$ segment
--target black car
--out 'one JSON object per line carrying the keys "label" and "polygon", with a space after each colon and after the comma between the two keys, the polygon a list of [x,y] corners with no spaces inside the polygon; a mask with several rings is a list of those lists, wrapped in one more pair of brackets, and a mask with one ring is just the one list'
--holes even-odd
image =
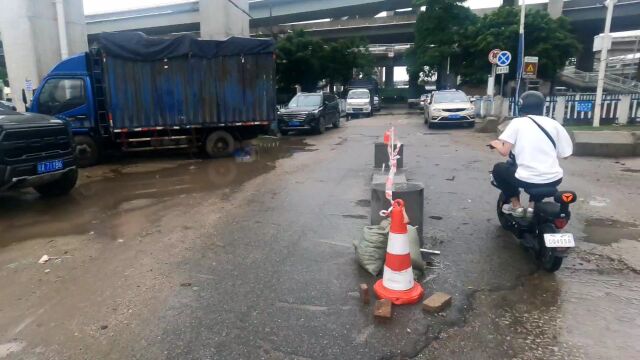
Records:
{"label": "black car", "polygon": [[340,127],[340,108],[338,100],[336,96],[328,93],[300,93],[293,98],[285,109],[279,111],[278,116],[278,128],[281,134],[285,135],[294,130],[312,130],[319,134],[324,133],[327,126],[331,125],[335,128]]}
{"label": "black car", "polygon": [[40,114],[22,113],[7,109],[0,109],[0,191],[32,187],[43,196],[53,196],[67,194],[74,188],[78,175],[74,154],[75,152],[70,126],[67,122]]}

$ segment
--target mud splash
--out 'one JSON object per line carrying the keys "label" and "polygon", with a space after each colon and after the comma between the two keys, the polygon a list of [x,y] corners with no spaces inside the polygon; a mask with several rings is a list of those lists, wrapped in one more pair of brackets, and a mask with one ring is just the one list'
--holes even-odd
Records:
{"label": "mud splash", "polygon": [[584,230],[585,236],[584,241],[595,244],[604,245],[609,245],[623,239],[640,241],[640,225],[630,222],[625,222],[612,219],[602,218],[590,218],[585,221]]}
{"label": "mud splash", "polygon": [[185,201],[186,205],[196,203],[199,197],[220,190],[231,191],[250,180],[275,169],[277,160],[289,157],[298,152],[314,151],[302,138],[266,139],[257,140],[247,146],[240,156],[233,158],[211,160],[194,158],[186,153],[160,153],[134,154],[117,163],[103,165],[81,170],[79,183],[69,196],[52,199],[41,198],[30,189],[0,195],[0,247],[19,241],[46,236],[61,236],[100,233],[115,237],[133,227],[139,228],[159,221],[168,210],[165,205],[173,199],[198,195]]}

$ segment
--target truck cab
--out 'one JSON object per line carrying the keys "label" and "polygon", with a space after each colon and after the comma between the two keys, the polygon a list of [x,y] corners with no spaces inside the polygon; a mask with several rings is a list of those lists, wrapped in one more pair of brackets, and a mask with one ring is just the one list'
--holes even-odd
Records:
{"label": "truck cab", "polygon": [[103,138],[108,135],[108,128],[106,116],[106,111],[102,111],[102,119],[103,127],[99,127],[97,103],[101,98],[96,95],[96,89],[94,80],[89,72],[91,59],[88,53],[76,55],[64,60],[55,66],[45,77],[36,92],[29,110],[36,113],[52,116],[69,122],[76,145],[76,156],[79,167],[93,166],[98,160]]}

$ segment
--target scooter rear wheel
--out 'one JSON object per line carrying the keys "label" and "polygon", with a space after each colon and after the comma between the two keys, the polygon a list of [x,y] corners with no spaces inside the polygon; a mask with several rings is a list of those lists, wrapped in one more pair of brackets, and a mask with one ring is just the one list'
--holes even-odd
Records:
{"label": "scooter rear wheel", "polygon": [[543,269],[548,272],[552,273],[560,269],[563,261],[563,257],[555,255],[555,251],[552,249],[546,247],[544,243],[544,234],[557,233],[557,229],[553,225],[549,224],[544,224],[540,226],[539,232],[540,250],[538,258],[540,262]]}

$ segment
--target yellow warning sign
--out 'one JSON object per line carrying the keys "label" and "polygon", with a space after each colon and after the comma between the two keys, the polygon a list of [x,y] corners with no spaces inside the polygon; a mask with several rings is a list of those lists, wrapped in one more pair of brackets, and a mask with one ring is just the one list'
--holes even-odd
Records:
{"label": "yellow warning sign", "polygon": [[525,57],[523,73],[523,77],[526,78],[533,78],[533,79],[537,78],[538,66],[538,57],[531,57],[527,56],[529,57]]}

